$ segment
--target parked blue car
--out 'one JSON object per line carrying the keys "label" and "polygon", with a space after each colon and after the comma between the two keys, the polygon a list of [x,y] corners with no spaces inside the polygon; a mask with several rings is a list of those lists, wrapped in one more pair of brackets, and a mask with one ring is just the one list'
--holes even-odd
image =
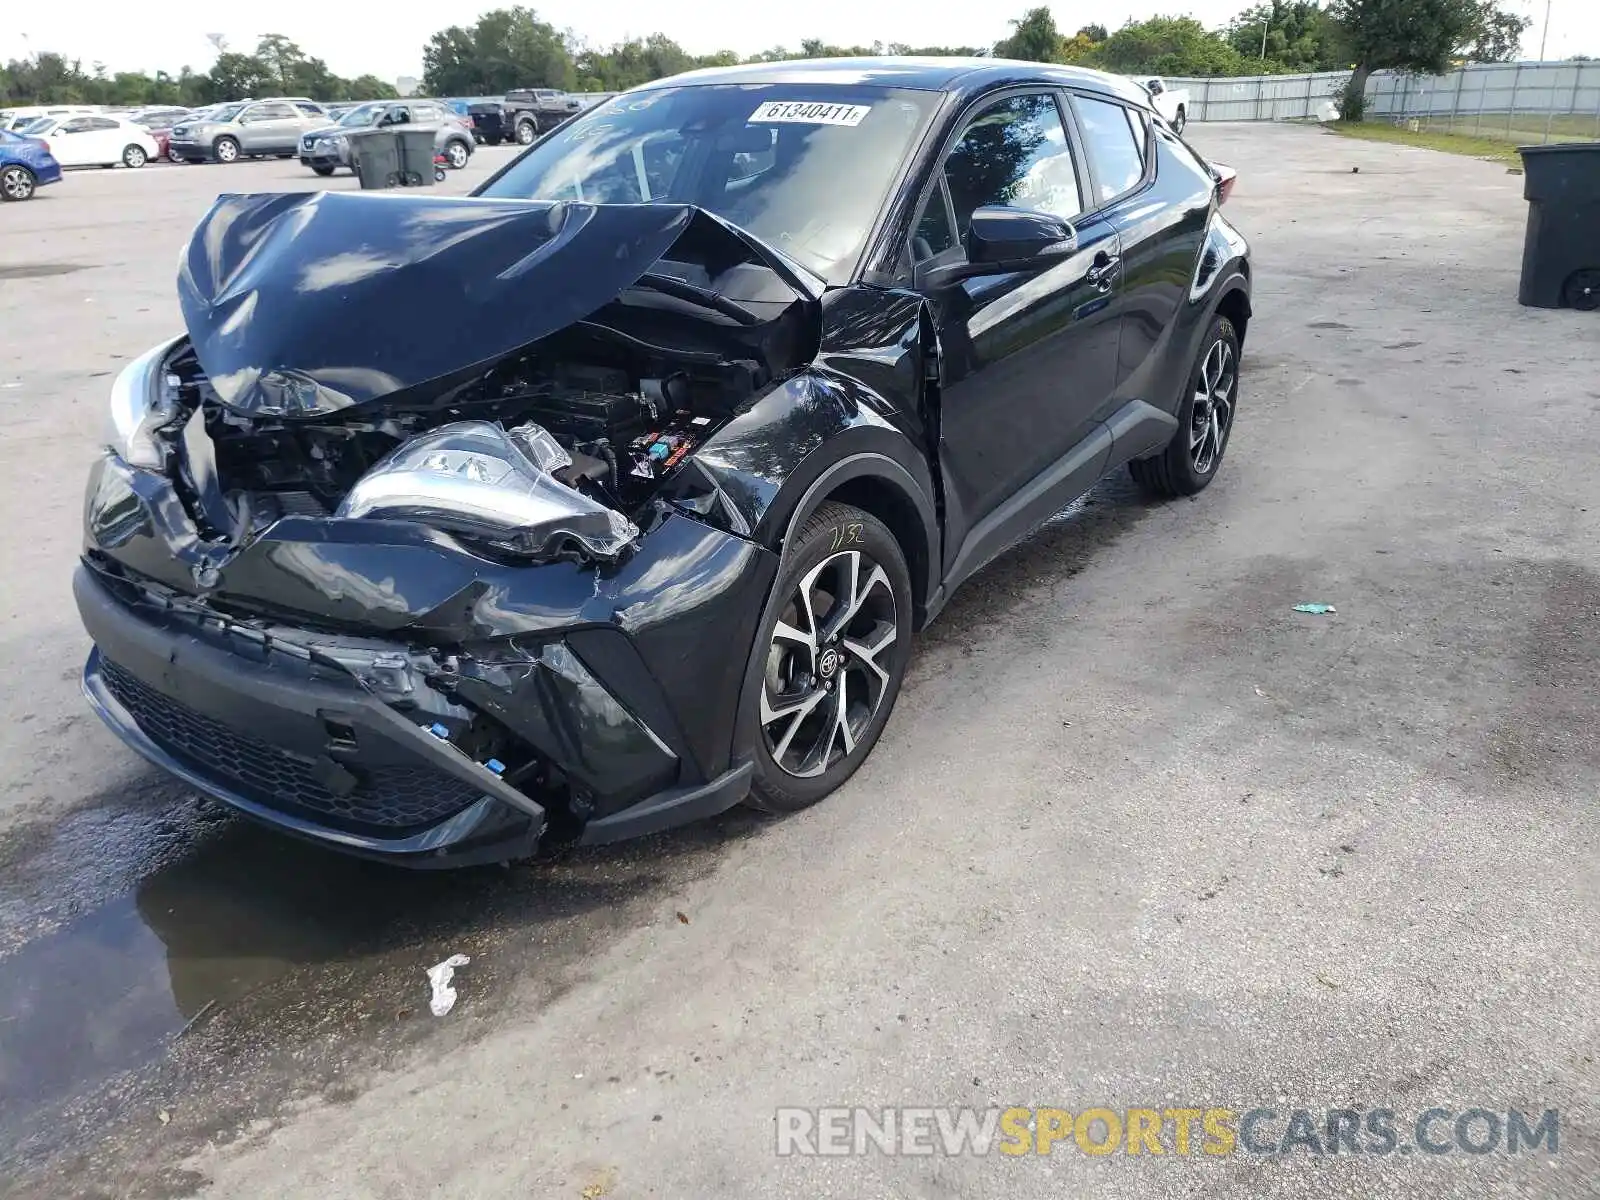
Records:
{"label": "parked blue car", "polygon": [[0,130],[0,201],[18,201],[30,199],[38,186],[59,182],[62,176],[61,167],[43,141]]}

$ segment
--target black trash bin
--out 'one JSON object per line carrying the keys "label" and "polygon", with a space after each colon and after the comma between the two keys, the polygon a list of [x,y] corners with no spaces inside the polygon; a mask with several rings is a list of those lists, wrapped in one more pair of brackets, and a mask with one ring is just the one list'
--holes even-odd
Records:
{"label": "black trash bin", "polygon": [[435,136],[430,129],[376,129],[356,132],[350,135],[350,158],[363,190],[411,186],[431,186],[435,181],[433,160]]}
{"label": "black trash bin", "polygon": [[1526,306],[1600,311],[1600,143],[1581,143],[1520,147],[1525,173],[1525,196],[1530,205],[1518,302]]}

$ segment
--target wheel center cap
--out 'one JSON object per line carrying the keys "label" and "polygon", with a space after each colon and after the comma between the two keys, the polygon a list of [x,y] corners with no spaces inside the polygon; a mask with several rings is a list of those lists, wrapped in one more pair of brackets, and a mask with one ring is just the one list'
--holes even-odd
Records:
{"label": "wheel center cap", "polygon": [[817,670],[820,677],[824,679],[831,679],[835,674],[839,665],[839,658],[836,650],[830,647],[824,650],[819,657]]}

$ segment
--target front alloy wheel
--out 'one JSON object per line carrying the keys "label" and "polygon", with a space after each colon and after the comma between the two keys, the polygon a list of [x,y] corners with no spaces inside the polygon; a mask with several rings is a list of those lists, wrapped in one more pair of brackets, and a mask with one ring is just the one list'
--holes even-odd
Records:
{"label": "front alloy wheel", "polygon": [[516,139],[518,143],[525,146],[531,144],[536,138],[536,129],[534,123],[525,121],[519,123],[516,127]]}
{"label": "front alloy wheel", "polygon": [[871,515],[845,505],[829,503],[812,516],[788,549],[755,653],[751,690],[756,690],[757,767],[751,803],[770,811],[792,811],[815,802],[843,783],[869,753],[886,723],[903,677],[910,641],[910,585],[903,553],[890,531]]}
{"label": "front alloy wheel", "polygon": [[219,162],[226,164],[235,162],[240,157],[240,148],[237,142],[229,137],[222,137],[217,140],[214,146],[215,156]]}
{"label": "front alloy wheel", "polygon": [[21,165],[7,165],[0,173],[0,195],[7,201],[22,201],[31,198],[35,189],[35,180],[31,171]]}

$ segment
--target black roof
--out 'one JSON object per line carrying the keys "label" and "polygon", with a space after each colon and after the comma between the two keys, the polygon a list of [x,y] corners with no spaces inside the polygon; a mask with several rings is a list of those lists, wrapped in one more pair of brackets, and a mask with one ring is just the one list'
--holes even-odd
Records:
{"label": "black roof", "polygon": [[712,84],[861,84],[963,94],[982,92],[1005,84],[1036,82],[1095,91],[1147,106],[1150,97],[1131,80],[1102,72],[1065,65],[980,57],[935,57],[886,56],[874,57],[791,60],[701,69],[647,83],[640,90],[668,86]]}

